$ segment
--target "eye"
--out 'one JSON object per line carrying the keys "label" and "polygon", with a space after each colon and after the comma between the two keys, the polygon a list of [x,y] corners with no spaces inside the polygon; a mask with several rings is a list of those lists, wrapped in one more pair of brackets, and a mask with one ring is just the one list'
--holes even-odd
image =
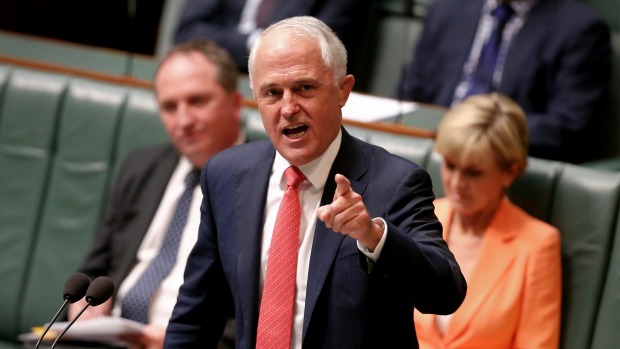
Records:
{"label": "eye", "polygon": [[314,86],[310,84],[300,84],[296,89],[297,93],[306,93],[312,91],[314,88]]}
{"label": "eye", "polygon": [[189,103],[190,105],[199,107],[204,105],[208,102],[208,98],[207,98],[203,96],[194,96],[189,99]]}
{"label": "eye", "polygon": [[279,92],[281,91],[277,89],[268,89],[264,91],[264,95],[267,97],[273,97],[278,96],[282,93]]}
{"label": "eye", "polygon": [[469,169],[465,169],[464,173],[467,177],[474,178],[478,177],[482,175],[482,171],[478,169],[470,168]]}
{"label": "eye", "polygon": [[175,112],[176,108],[176,103],[168,102],[160,105],[160,109],[163,110],[161,111],[167,114],[171,114]]}

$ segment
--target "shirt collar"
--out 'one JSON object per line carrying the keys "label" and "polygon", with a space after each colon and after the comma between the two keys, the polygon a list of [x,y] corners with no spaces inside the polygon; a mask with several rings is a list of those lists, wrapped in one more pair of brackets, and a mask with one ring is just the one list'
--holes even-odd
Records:
{"label": "shirt collar", "polygon": [[[519,16],[525,16],[529,11],[539,0],[512,0],[509,5],[515,12]],[[501,0],[487,0],[485,5],[489,12],[494,9],[498,6],[504,1]]]}
{"label": "shirt collar", "polygon": [[[307,164],[300,166],[299,168],[314,188],[321,191],[324,187],[331,168],[340,148],[342,137],[342,129],[340,129],[339,133],[321,156]],[[274,160],[273,169],[274,174],[282,178],[285,170],[291,165],[280,153],[276,151],[276,155]]]}

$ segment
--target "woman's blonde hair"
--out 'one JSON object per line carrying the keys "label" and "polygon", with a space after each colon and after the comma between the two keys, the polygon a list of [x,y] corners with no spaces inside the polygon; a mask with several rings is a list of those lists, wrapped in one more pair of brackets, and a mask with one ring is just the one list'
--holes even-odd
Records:
{"label": "woman's blonde hair", "polygon": [[495,93],[471,96],[458,105],[450,109],[441,122],[438,129],[435,144],[435,151],[444,156],[456,159],[467,164],[472,164],[494,160],[500,168],[507,170],[516,163],[519,175],[527,163],[528,139],[527,123],[524,111],[517,103],[505,96]]}

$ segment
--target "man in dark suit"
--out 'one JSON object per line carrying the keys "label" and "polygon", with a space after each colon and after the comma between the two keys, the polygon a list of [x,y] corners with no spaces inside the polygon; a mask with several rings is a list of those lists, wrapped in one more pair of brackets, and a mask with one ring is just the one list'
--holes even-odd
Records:
{"label": "man in dark suit", "polygon": [[241,71],[247,71],[248,55],[253,42],[268,25],[285,18],[303,15],[309,15],[320,19],[333,29],[344,43],[351,57],[355,57],[362,42],[365,22],[368,17],[371,2],[366,0],[214,0],[188,0],[182,13],[174,41],[178,43],[197,37],[207,37],[215,41],[230,52]]}
{"label": "man in dark suit", "polygon": [[[497,91],[512,98],[526,111],[530,136],[530,156],[574,162],[580,162],[602,155],[591,150],[600,138],[600,125],[604,122],[602,113],[605,103],[611,67],[611,54],[609,30],[605,22],[583,3],[575,0],[505,0],[513,13],[504,28],[490,91]],[[496,26],[492,15],[501,2],[497,0],[437,0],[429,6],[421,37],[414,51],[413,60],[407,65],[401,81],[400,98],[439,105],[450,106],[461,101],[467,92],[469,80],[476,70],[485,39]]]}
{"label": "man in dark suit", "polygon": [[[132,152],[124,161],[110,196],[105,215],[93,245],[79,270],[92,278],[102,275],[108,275],[118,288],[112,300],[97,307],[90,307],[79,321],[101,315],[125,316],[123,306],[127,294],[157,255],[184,187],[183,180],[187,173],[204,166],[208,159],[218,152],[242,141],[240,133],[241,94],[236,90],[237,70],[228,53],[213,42],[203,39],[176,46],[162,61],[156,73],[154,85],[162,122],[172,144],[154,146]],[[181,236],[176,261],[171,271],[156,288],[149,304],[147,325],[142,336],[128,338],[148,348],[161,348],[166,326],[176,299],[187,257],[196,239],[199,222],[200,190],[196,185],[189,193],[192,197],[187,220]],[[69,310],[69,318],[73,318],[83,305],[74,303]]]}
{"label": "man in dark suit", "polygon": [[[187,263],[184,282],[166,333],[165,348],[213,348],[221,334],[228,311],[235,309],[236,348],[418,348],[412,313],[414,307],[425,313],[449,314],[457,309],[465,297],[466,285],[458,265],[441,236],[442,228],[434,213],[432,188],[429,175],[419,166],[351,136],[342,128],[342,109],[354,85],[354,76],[346,74],[346,51],[342,43],[324,23],[313,17],[304,16],[286,19],[268,28],[253,47],[249,62],[251,85],[270,141],[259,141],[226,150],[212,158],[203,169],[201,180],[203,196],[199,237]],[[281,224],[283,210],[290,219],[290,199],[297,203],[297,220]],[[292,263],[283,263],[283,239],[292,242]],[[283,289],[274,288],[274,279],[284,279],[291,284]]]}

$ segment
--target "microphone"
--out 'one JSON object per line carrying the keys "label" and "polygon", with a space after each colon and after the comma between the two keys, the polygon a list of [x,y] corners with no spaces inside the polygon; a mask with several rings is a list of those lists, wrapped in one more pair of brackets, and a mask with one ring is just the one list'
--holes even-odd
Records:
{"label": "microphone", "polygon": [[60,308],[50,322],[49,322],[44,331],[40,336],[35,346],[35,349],[39,347],[44,337],[47,333],[52,325],[64,309],[69,303],[73,303],[79,300],[84,297],[90,284],[90,280],[85,274],[77,273],[70,276],[65,283],[63,291],[63,299],[65,300]]}
{"label": "microphone", "polygon": [[75,317],[63,330],[57,337],[49,349],[54,349],[59,340],[82,314],[90,306],[97,306],[107,301],[111,297],[114,292],[115,287],[113,281],[109,277],[101,276],[93,280],[87,290],[85,296],[86,304]]}

